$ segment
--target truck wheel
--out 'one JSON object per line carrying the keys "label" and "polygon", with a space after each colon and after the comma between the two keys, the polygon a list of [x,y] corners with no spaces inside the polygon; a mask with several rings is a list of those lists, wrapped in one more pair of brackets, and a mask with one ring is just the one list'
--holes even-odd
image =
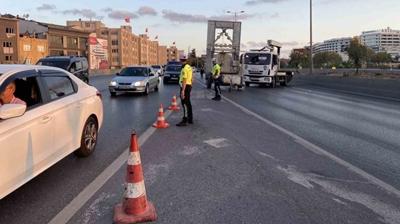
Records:
{"label": "truck wheel", "polygon": [[287,86],[288,83],[287,78],[286,76],[284,79],[284,81],[281,81],[280,84],[282,86]]}
{"label": "truck wheel", "polygon": [[276,88],[276,81],[275,77],[272,77],[272,80],[270,81],[272,81],[270,85],[271,88]]}
{"label": "truck wheel", "polygon": [[246,82],[245,81],[245,86],[248,87],[250,86],[250,83]]}

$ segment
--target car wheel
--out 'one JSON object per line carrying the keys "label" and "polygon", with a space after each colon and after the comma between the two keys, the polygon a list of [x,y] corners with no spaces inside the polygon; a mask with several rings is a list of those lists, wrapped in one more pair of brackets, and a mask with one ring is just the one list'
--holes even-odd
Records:
{"label": "car wheel", "polygon": [[116,92],[110,92],[111,97],[116,97]]}
{"label": "car wheel", "polygon": [[159,89],[159,88],[159,81],[154,89],[157,93]]}
{"label": "car wheel", "polygon": [[145,89],[144,94],[147,95],[149,94],[149,86],[147,83]]}
{"label": "car wheel", "polygon": [[93,153],[97,144],[98,130],[98,125],[96,119],[92,117],[89,117],[86,122],[83,129],[81,137],[81,145],[79,149],[74,152],[78,157],[86,157]]}

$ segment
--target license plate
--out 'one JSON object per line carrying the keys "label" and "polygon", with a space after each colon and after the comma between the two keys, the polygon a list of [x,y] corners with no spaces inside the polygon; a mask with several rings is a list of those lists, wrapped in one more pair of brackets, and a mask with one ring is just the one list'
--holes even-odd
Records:
{"label": "license plate", "polygon": [[131,89],[131,87],[127,85],[126,86],[124,85],[120,86],[119,85],[119,89]]}

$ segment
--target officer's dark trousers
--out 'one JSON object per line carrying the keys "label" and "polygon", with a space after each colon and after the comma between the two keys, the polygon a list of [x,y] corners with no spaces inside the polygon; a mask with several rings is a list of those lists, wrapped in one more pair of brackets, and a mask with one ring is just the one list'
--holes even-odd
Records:
{"label": "officer's dark trousers", "polygon": [[221,95],[221,90],[220,86],[222,81],[222,78],[220,77],[216,79],[214,79],[214,83],[215,97],[220,97]]}
{"label": "officer's dark trousers", "polygon": [[[185,122],[193,122],[193,118],[191,100],[190,98],[192,86],[190,85],[186,85],[184,96],[186,97],[183,100],[181,96],[181,102],[183,109],[183,117],[182,121]],[[181,86],[181,91],[179,92],[182,92],[182,88]]]}

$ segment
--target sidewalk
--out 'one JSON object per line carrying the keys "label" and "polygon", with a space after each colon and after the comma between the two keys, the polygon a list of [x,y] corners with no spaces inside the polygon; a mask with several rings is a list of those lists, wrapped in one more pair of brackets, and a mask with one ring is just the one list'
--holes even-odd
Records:
{"label": "sidewalk", "polygon": [[[171,123],[171,128],[164,130],[157,130],[141,148],[141,154],[148,198],[155,204],[159,219],[156,223],[334,223],[400,223],[400,202],[396,197],[387,193],[336,163],[320,155],[314,153],[281,132],[242,111],[226,101],[218,102],[211,101],[211,93],[197,86],[192,93],[195,124],[184,128],[179,128],[174,125],[180,120],[181,112],[172,114],[167,120]],[[112,223],[113,206],[122,200],[126,167],[123,166],[68,223]],[[126,133],[128,139],[130,133]]]}

